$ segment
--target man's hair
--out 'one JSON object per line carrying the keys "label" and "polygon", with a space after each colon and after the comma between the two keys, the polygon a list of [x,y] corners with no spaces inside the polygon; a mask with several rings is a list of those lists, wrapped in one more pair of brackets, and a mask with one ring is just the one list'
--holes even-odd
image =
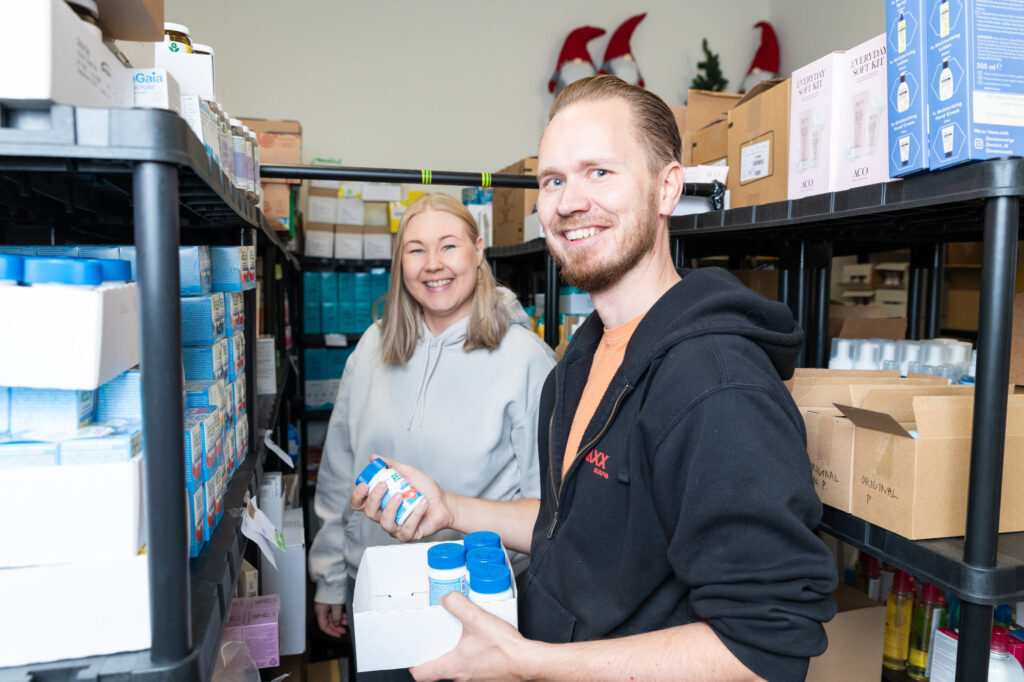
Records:
{"label": "man's hair", "polygon": [[649,166],[654,174],[673,161],[681,162],[681,140],[677,124],[671,110],[666,103],[650,91],[627,83],[619,78],[608,75],[595,75],[576,80],[561,91],[555,100],[549,112],[549,122],[562,110],[578,102],[597,101],[616,98],[624,99],[630,106],[635,124],[635,132],[638,142],[645,147]]}
{"label": "man's hair", "polygon": [[[407,225],[414,216],[429,210],[446,212],[461,220],[465,227],[471,248],[475,248],[479,232],[478,225],[470,212],[461,202],[444,193],[429,193],[418,198],[409,205],[400,222],[393,247],[390,288],[387,293],[383,313],[380,317],[382,359],[388,365],[405,365],[412,356],[420,335],[422,308],[403,285],[402,245]],[[499,347],[511,323],[511,317],[486,260],[482,260],[481,265],[477,268],[472,307],[463,349],[467,352],[480,348],[494,350]]]}

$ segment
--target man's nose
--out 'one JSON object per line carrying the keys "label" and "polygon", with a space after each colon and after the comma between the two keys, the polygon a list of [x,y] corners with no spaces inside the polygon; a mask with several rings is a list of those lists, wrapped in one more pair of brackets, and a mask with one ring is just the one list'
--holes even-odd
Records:
{"label": "man's nose", "polygon": [[561,215],[569,215],[576,212],[586,211],[589,207],[589,200],[584,187],[579,182],[567,180],[559,196],[558,210]]}

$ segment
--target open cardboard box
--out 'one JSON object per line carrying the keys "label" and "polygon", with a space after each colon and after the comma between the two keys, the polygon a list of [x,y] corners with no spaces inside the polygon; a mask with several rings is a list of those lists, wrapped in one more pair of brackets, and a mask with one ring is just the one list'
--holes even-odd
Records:
{"label": "open cardboard box", "polygon": [[852,587],[841,584],[833,594],[837,605],[836,617],[824,624],[829,646],[823,655],[810,659],[806,682],[832,682],[836,680],[847,682],[876,682],[881,678],[886,607]]}
{"label": "open cardboard box", "polygon": [[[461,636],[461,623],[441,606],[429,606],[427,550],[436,543],[417,543],[404,545],[368,547],[363,554],[357,574],[353,601],[356,659],[358,672],[411,667],[438,658],[455,647]],[[482,604],[483,608],[517,627],[517,590],[513,579],[513,599]]]}
{"label": "open cardboard box", "polygon": [[[913,540],[964,535],[965,527],[973,413],[973,386],[889,388],[868,385],[851,387],[852,403],[837,406],[855,425],[852,513],[869,522]],[[1024,460],[1014,455],[1024,450],[1024,396],[1010,395],[1008,399],[1005,453],[1003,468],[999,532],[1024,531],[1024,499],[1016,493],[1024,479]]]}

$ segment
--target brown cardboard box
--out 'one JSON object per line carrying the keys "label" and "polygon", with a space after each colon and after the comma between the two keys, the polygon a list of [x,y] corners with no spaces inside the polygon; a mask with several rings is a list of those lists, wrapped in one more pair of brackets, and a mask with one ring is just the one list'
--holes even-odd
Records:
{"label": "brown cardboard box", "polygon": [[843,325],[848,318],[861,318],[876,319],[882,317],[882,310],[880,306],[870,305],[856,305],[830,304],[829,333],[829,337],[835,337],[840,335]]}
{"label": "brown cardboard box", "polygon": [[[242,122],[257,134],[259,145],[260,165],[301,165],[301,125],[298,121],[284,120],[250,119],[243,117]],[[264,179],[264,183],[285,183],[298,184],[300,180]]]}
{"label": "brown cardboard box", "polygon": [[956,264],[954,265],[969,264],[979,265],[982,263],[983,251],[983,246],[981,242],[959,242],[947,244],[946,265]]}
{"label": "brown cardboard box", "polygon": [[715,121],[727,118],[727,113],[743,99],[743,95],[691,89],[688,93],[685,110],[685,123],[684,130],[688,132],[694,132],[703,128]]}
{"label": "brown cardboard box", "polygon": [[[523,243],[523,222],[526,216],[532,213],[539,193],[538,189],[522,189],[494,188],[493,195],[493,246],[505,246]],[[497,172],[500,174],[537,175],[537,157],[525,158]]]}
{"label": "brown cardboard box", "polygon": [[760,294],[769,300],[778,301],[778,281],[779,275],[778,271],[772,270],[738,270],[730,269],[729,272],[735,276],[746,286],[752,290]]}
{"label": "brown cardboard box", "polygon": [[891,289],[879,288],[875,292],[874,304],[881,306],[884,318],[893,318],[898,317],[905,318],[907,314],[908,292],[906,289]]}
{"label": "brown cardboard box", "polygon": [[824,625],[828,641],[828,648],[823,655],[810,659],[806,681],[811,682],[878,682],[882,676],[882,665],[886,607],[851,586],[840,585],[833,594],[837,607],[836,616]]}
{"label": "brown cardboard box", "polygon": [[1024,293],[1017,293],[1014,300],[1010,369],[1010,383],[1018,385],[1024,385]]}
{"label": "brown cardboard box", "polygon": [[164,32],[164,0],[97,0],[100,23],[104,31],[104,38],[145,42],[162,42]]}
{"label": "brown cardboard box", "polygon": [[789,128],[790,91],[789,79],[764,80],[752,88],[728,113],[728,165],[730,169],[727,185],[731,194],[731,208],[786,200],[788,189]]}
{"label": "brown cardboard box", "polygon": [[888,317],[878,319],[868,318],[849,318],[843,321],[838,337],[845,338],[869,339],[874,338],[898,340],[906,339],[907,318]]}
{"label": "brown cardboard box", "polygon": [[[886,388],[853,386],[851,390],[853,404],[837,406],[855,425],[853,514],[869,522],[913,540],[946,537],[963,536],[965,525],[973,411],[973,386]],[[1007,455],[1003,467],[999,532],[1024,531],[1024,497],[1016,493],[1024,481],[1024,459]],[[1024,396],[1008,395],[1005,453],[1024,452]]]}
{"label": "brown cardboard box", "polygon": [[287,231],[294,218],[290,185],[273,182],[262,182],[263,194],[263,211],[267,220],[275,230]]}
{"label": "brown cardboard box", "polygon": [[687,111],[687,106],[670,106],[677,125],[681,141],[681,161],[683,168],[692,165],[691,156],[691,149],[692,139],[686,129]]}
{"label": "brown cardboard box", "polygon": [[728,152],[728,122],[725,118],[706,126],[692,133],[691,160],[692,165],[704,165],[725,164]]}

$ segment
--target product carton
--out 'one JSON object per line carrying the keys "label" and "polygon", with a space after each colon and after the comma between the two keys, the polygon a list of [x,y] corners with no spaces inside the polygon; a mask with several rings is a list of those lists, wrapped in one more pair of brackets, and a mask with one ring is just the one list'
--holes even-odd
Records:
{"label": "product carton", "polygon": [[213,381],[185,382],[186,408],[204,407],[218,407],[225,411],[232,406],[230,402],[232,397],[228,395],[224,380],[217,380]]}
{"label": "product carton", "polygon": [[[274,230],[289,230],[293,224],[294,217],[293,206],[293,194],[290,186],[271,180],[265,180],[260,182],[263,192],[263,211],[267,220]],[[266,163],[261,157],[261,162]]]}
{"label": "product carton", "polygon": [[217,461],[222,457],[221,440],[222,423],[220,413],[216,408],[193,408],[186,411],[184,421],[186,430],[193,428],[198,428],[201,438],[203,456],[201,464],[201,481],[206,482],[211,481],[216,470]]}
{"label": "product carton", "polygon": [[133,107],[138,108],[157,108],[169,110],[179,114],[181,110],[181,97],[178,83],[170,73],[164,69],[127,69],[125,76],[130,79],[133,92]]}
{"label": "product carton", "polygon": [[184,422],[184,451],[186,482],[186,490],[191,494],[196,493],[197,489],[201,489],[201,483],[203,479],[203,466],[204,454],[202,440],[202,424],[198,419],[186,420]]}
{"label": "product carton", "polygon": [[694,133],[714,122],[727,118],[730,110],[743,100],[743,95],[701,90],[691,89],[688,92],[685,110],[685,132]]}
{"label": "product carton", "polygon": [[824,625],[829,647],[823,654],[810,660],[806,682],[833,682],[838,679],[847,682],[876,682],[882,678],[882,665],[886,607],[851,586],[841,584],[833,594],[837,607],[837,614]]}
{"label": "product carton", "polygon": [[248,257],[245,246],[209,246],[209,253],[211,268],[211,289],[216,292],[238,292],[254,288],[255,284],[254,279],[250,279],[247,263]]}
{"label": "product carton", "polygon": [[[298,165],[302,163],[301,156],[301,125],[298,121],[243,118],[241,122],[256,133],[260,147],[260,165]],[[261,180],[266,184],[279,184],[283,183],[298,184],[300,180],[288,179],[268,179]]]}
{"label": "product carton", "polygon": [[142,401],[141,372],[136,369],[125,372],[108,382],[101,385],[97,391],[95,416],[96,422],[107,422],[113,420],[123,420],[140,424],[143,418]]}
{"label": "product carton", "polygon": [[1024,98],[1024,62],[1014,40],[1016,28],[1024,22],[1024,3],[998,0],[946,0],[932,3],[926,24],[928,51],[927,59],[930,127],[929,132],[929,168],[936,169],[967,161],[1024,154],[1024,121],[1021,114],[1021,102]]}
{"label": "product carton", "polygon": [[67,390],[12,387],[10,391],[9,420],[11,433],[34,431],[57,434],[71,433],[93,422],[95,407],[95,390]]}
{"label": "product carton", "polygon": [[278,620],[280,607],[277,594],[260,597],[235,599],[232,603],[230,614],[225,624],[223,641],[245,642],[257,668],[276,667],[280,661]]}
{"label": "product carton", "polygon": [[843,103],[844,72],[846,60],[844,52],[833,52],[794,72],[791,81],[791,111],[789,133],[789,162],[788,199],[794,199],[834,191],[838,186],[838,155],[840,130],[838,120]]}
{"label": "product carton", "polygon": [[306,558],[304,540],[304,528],[301,508],[289,508],[284,511],[282,529],[286,550],[282,551],[279,547],[273,547],[277,568],[267,562],[261,576],[263,594],[279,594],[280,602],[279,624],[280,628],[280,655],[293,655],[305,652],[306,632]]}
{"label": "product carton", "polygon": [[61,467],[122,463],[129,461],[143,450],[140,423],[116,423],[111,424],[96,424],[94,428],[81,430],[78,436],[62,440],[59,446]]}
{"label": "product carton", "polygon": [[182,94],[193,94],[210,101],[216,101],[220,99],[216,91],[215,70],[215,63],[212,55],[205,55],[196,53],[174,52],[167,48],[171,43],[166,40],[154,43],[154,68],[168,71],[175,78]]}
{"label": "product carton", "polygon": [[[539,193],[538,189],[495,188],[493,194],[493,209],[494,213],[493,238],[495,246],[505,246],[523,243],[523,219],[533,212]],[[500,174],[537,175],[537,157],[525,158],[497,172]]]}
{"label": "product carton", "polygon": [[245,370],[245,349],[244,336],[241,332],[227,339],[227,380],[234,382]]}
{"label": "product carton", "polygon": [[314,188],[309,190],[305,218],[309,223],[332,224],[338,222],[336,218],[338,211],[338,201],[337,192],[333,190],[319,189]]}
{"label": "product carton", "polygon": [[317,410],[332,409],[335,395],[330,392],[330,381],[327,349],[308,349],[304,351],[305,373],[305,405],[307,410]]}
{"label": "product carton", "polygon": [[211,345],[224,338],[225,322],[224,298],[221,293],[200,296],[186,297],[181,297],[182,344],[186,346],[203,345]]}
{"label": "product carton", "polygon": [[842,63],[842,83],[838,115],[836,119],[838,148],[834,150],[836,165],[836,190],[843,190],[887,181],[889,177],[886,91],[887,85],[886,34],[881,34],[846,51]]}
{"label": "product carton", "polygon": [[225,315],[225,325],[224,330],[225,336],[231,336],[244,332],[244,325],[245,315],[243,294],[239,292],[224,292],[223,296]]}
{"label": "product carton", "polygon": [[259,575],[256,567],[249,563],[247,560],[243,559],[239,571],[238,579],[235,593],[235,597],[244,598],[253,598],[258,596]]}
{"label": "product carton", "polygon": [[183,346],[182,351],[182,356],[186,381],[210,381],[227,378],[227,340],[222,338],[212,345],[194,346]]}
{"label": "product carton", "polygon": [[354,225],[362,225],[367,224],[367,204],[362,200],[349,197],[336,198],[335,205],[335,214],[332,221],[337,224]]}
{"label": "product carton", "polygon": [[927,169],[928,101],[926,67],[927,48],[926,39],[927,4],[925,0],[887,0],[886,9],[888,107],[888,144],[889,176],[894,177],[903,176]]}
{"label": "product carton", "polygon": [[396,202],[401,201],[402,190],[400,185],[395,184],[366,182],[362,185],[361,198],[364,201],[379,202]]}
{"label": "product carton", "polygon": [[[363,554],[357,574],[353,601],[356,659],[359,672],[415,666],[439,657],[455,647],[461,637],[461,623],[440,606],[429,606],[426,550],[435,543],[416,544],[368,547]],[[480,604],[484,609],[517,627],[517,589],[513,580],[513,597],[509,600]]]}
{"label": "product carton", "polygon": [[334,226],[334,257],[340,259],[349,259],[358,260],[363,258],[364,250],[364,228],[360,225],[348,225],[340,224]]}
{"label": "product carton", "polygon": [[369,260],[390,260],[392,256],[392,236],[389,226],[365,226],[363,233],[363,258]]}
{"label": "product carton", "polygon": [[729,177],[727,185],[730,191],[732,208],[785,200],[786,196],[790,154],[790,81],[776,79],[759,82],[729,111],[728,154]]}
{"label": "product carton", "polygon": [[304,253],[306,257],[323,258],[335,258],[335,228],[333,224],[309,222],[305,224],[304,236],[305,240]]}
{"label": "product carton", "polygon": [[726,165],[728,152],[728,122],[725,118],[696,131],[692,135],[691,161],[693,165]]}
{"label": "product carton", "polygon": [[180,292],[182,296],[189,296],[206,294],[211,291],[212,277],[209,248],[205,246],[181,246],[179,250],[179,264]]}
{"label": "product carton", "polygon": [[10,389],[7,387],[0,387],[0,434],[6,434],[9,430],[9,417]]}
{"label": "product carton", "polygon": [[197,557],[205,544],[204,531],[206,523],[205,508],[205,487],[199,484],[196,489],[188,491],[189,533],[190,557]]}
{"label": "product carton", "polygon": [[[837,406],[855,425],[853,514],[868,521],[913,540],[964,535],[973,410],[973,387],[958,386],[929,388],[918,386],[906,389],[875,389],[857,386],[852,389],[852,404]],[[1024,462],[1018,457],[1009,456],[1004,458],[999,532],[1024,531],[1024,499],[1014,493],[1024,481]],[[1008,403],[1005,453],[1020,453],[1024,447],[1024,396],[1009,396]]]}

